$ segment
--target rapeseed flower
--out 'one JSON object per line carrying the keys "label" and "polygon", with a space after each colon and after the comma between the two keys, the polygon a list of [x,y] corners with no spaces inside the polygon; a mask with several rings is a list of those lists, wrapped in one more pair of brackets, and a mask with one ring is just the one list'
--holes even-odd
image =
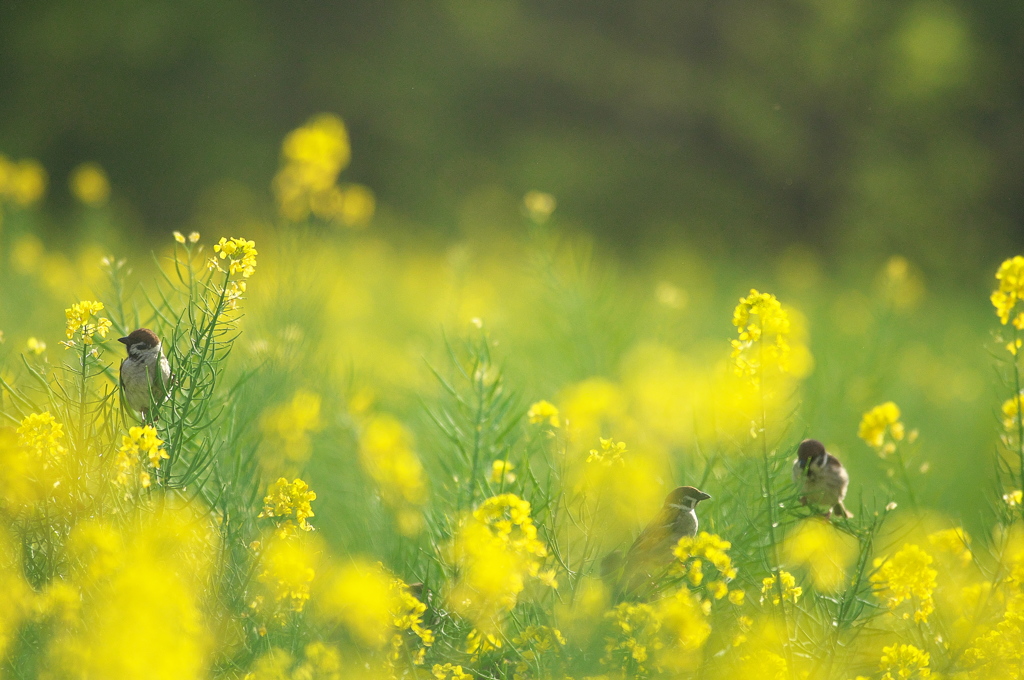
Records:
{"label": "rapeseed flower", "polygon": [[488,478],[491,483],[497,485],[504,483],[511,484],[515,482],[516,476],[514,472],[515,465],[507,460],[493,460],[490,474]]}
{"label": "rapeseed flower", "polygon": [[42,468],[46,469],[58,463],[68,451],[62,443],[64,439],[63,425],[55,420],[53,415],[47,412],[29,414],[21,421],[17,429],[18,443]]}
{"label": "rapeseed flower", "polygon": [[109,180],[103,169],[97,163],[83,163],[75,168],[72,172],[69,179],[69,185],[72,193],[79,202],[91,207],[100,207],[107,202],[111,190]]}
{"label": "rapeseed flower", "polygon": [[151,484],[150,469],[160,469],[161,460],[169,459],[169,455],[162,447],[164,441],[159,439],[157,431],[152,425],[134,426],[130,428],[128,434],[122,437],[122,443],[117,452],[115,467],[117,471],[115,481],[120,485],[124,486],[128,484],[129,478],[133,471],[141,465],[142,469],[139,475],[139,482],[143,488],[148,488]]}
{"label": "rapeseed flower", "polygon": [[[915,544],[906,544],[891,557],[876,558],[873,563],[875,571],[870,577],[870,581],[874,584],[876,596],[885,601],[886,606],[893,612],[903,603],[908,601],[913,604],[913,617],[915,621],[925,622],[934,610],[933,594],[936,587],[937,571],[931,567],[933,560],[932,556]],[[909,618],[911,614],[903,613],[903,619]]]}
{"label": "rapeseed flower", "polygon": [[374,564],[363,560],[355,560],[334,572],[320,597],[319,614],[328,620],[342,623],[351,636],[361,645],[370,649],[383,649],[387,645],[390,662],[396,663],[405,649],[405,632],[411,632],[419,642],[419,650],[410,650],[416,663],[421,663],[426,649],[434,642],[433,632],[422,626],[422,616],[427,607],[411,593],[406,584],[389,572],[379,563]]}
{"label": "rapeseed flower", "polygon": [[849,537],[839,532],[831,523],[812,518],[802,522],[787,536],[784,546],[784,553],[787,564],[808,567],[812,582],[820,590],[827,592],[836,592],[844,586],[846,570],[856,555],[856,544]]}
{"label": "rapeseed flower", "polygon": [[557,207],[557,202],[554,196],[546,192],[534,191],[529,191],[524,195],[523,202],[523,206],[528,217],[534,222],[538,224],[542,224],[546,222]]}
{"label": "rapeseed flower", "polygon": [[880,663],[880,670],[885,671],[881,680],[909,680],[913,678],[928,678],[931,674],[929,667],[929,654],[912,645],[906,644],[896,644],[883,648]]}
{"label": "rapeseed flower", "polygon": [[469,618],[486,634],[496,631],[503,615],[515,607],[529,577],[551,588],[557,588],[553,570],[542,570],[542,561],[547,555],[547,548],[537,539],[537,530],[530,515],[530,503],[510,493],[488,498],[468,517],[463,519],[447,552],[450,563],[457,574],[447,599],[457,612]]}
{"label": "rapeseed flower", "polygon": [[290,482],[283,477],[270,485],[266,495],[263,500],[264,506],[258,518],[277,518],[279,525],[279,532],[283,534],[294,533],[295,530],[312,531],[313,527],[308,523],[308,519],[315,516],[310,503],[318,498],[316,493],[309,489],[308,484],[301,479],[297,478]]}
{"label": "rapeseed flower", "polygon": [[[767,600],[777,607],[781,601],[789,601],[796,605],[803,592],[803,588],[796,585],[796,579],[792,574],[784,570],[779,570],[778,574],[762,579],[761,600],[762,604]],[[781,596],[779,587],[776,583],[781,584]]]}
{"label": "rapeseed flower", "polygon": [[0,154],[0,201],[7,199],[22,208],[28,207],[40,200],[45,193],[48,181],[48,176],[44,168],[38,161],[31,159],[23,159],[19,161],[12,161]]}
{"label": "rapeseed flower", "polygon": [[[1007,325],[1019,301],[1024,300],[1024,256],[1015,256],[1004,261],[1000,266],[995,275],[999,285],[989,298],[996,310],[997,315],[1002,325]],[[1024,329],[1024,311],[1015,315],[1013,321],[1014,327],[1019,330]]]}
{"label": "rapeseed flower", "polygon": [[464,672],[462,665],[454,665],[450,663],[446,663],[442,665],[438,664],[434,664],[431,671],[431,674],[435,680],[472,680],[472,676]]}
{"label": "rapeseed flower", "polygon": [[63,343],[67,349],[76,345],[75,339],[77,334],[80,341],[85,345],[93,345],[93,337],[98,334],[100,338],[105,338],[112,324],[110,320],[102,316],[92,322],[92,318],[105,308],[102,302],[88,301],[83,301],[75,304],[65,310],[67,322],[66,327],[66,336],[68,340]]}
{"label": "rapeseed flower", "polygon": [[895,450],[896,442],[902,441],[905,436],[905,426],[900,420],[901,413],[899,408],[894,402],[890,401],[874,407],[863,415],[858,430],[858,436],[879,453],[883,458]]}
{"label": "rapeseed flower", "polygon": [[375,481],[384,502],[395,512],[399,530],[406,536],[415,536],[423,527],[422,507],[428,500],[425,471],[413,447],[412,435],[398,420],[389,415],[374,415],[364,422],[359,440],[359,460],[366,473]]}
{"label": "rapeseed flower", "polygon": [[531,424],[542,424],[546,422],[552,427],[559,428],[559,411],[557,407],[545,400],[541,400],[532,404],[529,408],[527,414],[528,419]]}
{"label": "rapeseed flower", "polygon": [[601,450],[591,449],[586,460],[587,463],[597,463],[605,466],[620,465],[624,465],[623,454],[627,453],[626,444],[623,442],[616,442],[612,439],[599,438]]}
{"label": "rapeseed flower", "polygon": [[264,438],[260,450],[260,461],[268,471],[284,471],[299,467],[309,460],[312,447],[311,434],[322,429],[321,408],[321,398],[318,394],[301,388],[295,392],[290,401],[268,408],[263,414],[260,421],[260,428]]}
{"label": "rapeseed flower", "polygon": [[26,346],[26,350],[27,352],[38,356],[45,352],[47,346],[45,342],[32,336],[27,339]]}
{"label": "rapeseed flower", "polygon": [[272,536],[264,542],[260,556],[260,570],[256,581],[261,584],[267,597],[259,596],[254,599],[251,606],[258,612],[265,610],[266,600],[270,600],[269,615],[276,621],[284,623],[291,614],[302,612],[310,597],[311,585],[316,575],[315,565],[315,556],[310,545],[299,536],[278,533]]}
{"label": "rapeseed flower", "polygon": [[761,375],[770,366],[784,373],[789,371],[789,358],[791,349],[788,340],[791,330],[789,315],[774,295],[751,289],[749,296],[740,299],[734,311],[733,324],[738,329],[739,337],[731,341],[732,347],[732,357],[736,374],[754,379]]}
{"label": "rapeseed flower", "polygon": [[[242,238],[226,238],[222,237],[218,243],[213,246],[214,252],[219,254],[220,260],[228,260],[228,271],[230,276],[240,275],[245,280],[254,274],[256,268],[258,251],[256,249],[254,241],[246,240]],[[214,257],[213,264],[219,267]]]}

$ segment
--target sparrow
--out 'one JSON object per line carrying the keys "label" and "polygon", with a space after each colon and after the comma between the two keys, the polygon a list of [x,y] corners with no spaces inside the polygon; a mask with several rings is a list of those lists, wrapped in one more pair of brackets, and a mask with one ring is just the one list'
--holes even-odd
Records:
{"label": "sparrow", "polygon": [[617,551],[606,556],[602,562],[602,575],[606,578],[621,576],[629,591],[658,575],[671,564],[674,558],[673,549],[681,538],[697,536],[698,524],[695,508],[700,501],[711,499],[710,495],[690,486],[680,486],[668,494],[662,508],[637,537],[624,556]]}
{"label": "sparrow", "polygon": [[807,439],[799,445],[797,458],[793,467],[793,480],[802,493],[801,503],[828,507],[827,515],[831,516],[833,512],[847,518],[852,518],[853,514],[846,509],[843,503],[849,484],[849,476],[842,464],[838,459],[827,452],[823,444],[817,440]]}
{"label": "sparrow", "polygon": [[128,356],[120,364],[120,384],[129,407],[147,419],[151,406],[161,404],[166,397],[171,376],[170,367],[162,349],[162,342],[150,329],[140,328],[117,340],[125,344]]}

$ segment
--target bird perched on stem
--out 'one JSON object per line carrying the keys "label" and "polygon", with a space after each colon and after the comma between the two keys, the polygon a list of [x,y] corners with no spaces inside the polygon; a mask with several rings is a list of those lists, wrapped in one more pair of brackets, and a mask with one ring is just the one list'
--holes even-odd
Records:
{"label": "bird perched on stem", "polygon": [[681,538],[697,536],[698,522],[695,510],[698,503],[712,497],[692,486],[680,486],[668,494],[662,508],[637,537],[624,557],[617,551],[610,554],[602,561],[602,576],[607,580],[614,580],[624,585],[626,591],[632,591],[661,574],[674,560],[673,549]]}
{"label": "bird perched on stem", "polygon": [[150,329],[140,328],[117,340],[125,344],[128,357],[122,361],[120,368],[120,381],[125,399],[131,409],[141,414],[144,420],[148,420],[153,406],[159,405],[166,398],[171,376],[169,364],[162,350],[162,342]]}
{"label": "bird perched on stem", "polygon": [[852,518],[853,514],[846,509],[843,503],[849,484],[849,476],[842,464],[838,459],[827,452],[823,444],[817,440],[807,439],[799,445],[797,458],[793,467],[793,480],[802,493],[801,503],[805,505],[823,506],[828,508],[827,513],[830,517],[833,512],[847,518]]}

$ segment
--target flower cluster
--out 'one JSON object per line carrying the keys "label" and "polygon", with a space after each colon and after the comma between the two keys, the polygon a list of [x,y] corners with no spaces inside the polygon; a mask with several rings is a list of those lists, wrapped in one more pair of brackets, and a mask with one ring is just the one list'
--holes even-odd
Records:
{"label": "flower cluster", "polygon": [[266,470],[284,472],[300,466],[308,461],[312,448],[310,434],[322,428],[321,413],[321,397],[315,393],[301,389],[295,392],[291,401],[268,408],[261,417],[260,428],[264,436],[260,451],[260,460]]}
{"label": "flower cluster", "polygon": [[[214,252],[219,254],[219,260],[227,260],[229,276],[239,275],[244,279],[251,277],[255,271],[258,252],[253,241],[240,238],[226,238],[222,237],[218,243],[213,246]],[[211,261],[211,268],[220,269],[220,264],[215,256]],[[240,290],[244,293],[244,287]]]}
{"label": "flower cluster", "polygon": [[432,668],[431,674],[435,680],[472,680],[472,676],[464,672],[462,665],[454,665],[449,662],[444,664],[435,664]]}
{"label": "flower cluster", "polygon": [[0,153],[0,204],[7,199],[20,207],[27,207],[35,203],[44,195],[48,180],[47,172],[38,161],[31,159],[23,159],[19,161],[12,161]]}
{"label": "flower cluster", "polygon": [[512,644],[520,653],[514,669],[513,680],[527,680],[535,676],[532,671],[539,666],[547,655],[566,645],[566,641],[561,632],[556,628],[540,625],[529,625],[512,639]]}
{"label": "flower cluster", "polygon": [[900,420],[901,413],[899,408],[894,402],[890,401],[874,407],[863,415],[858,430],[858,436],[870,446],[878,451],[881,456],[885,457],[895,450],[896,442],[902,441],[905,436],[905,426]]}
{"label": "flower cluster", "polygon": [[803,588],[796,585],[796,579],[792,574],[784,570],[779,570],[777,574],[762,579],[761,603],[768,601],[773,605],[777,606],[784,601],[789,601],[796,605],[803,593]]}
{"label": "flower cluster", "polygon": [[614,634],[606,638],[605,651],[601,664],[616,670],[634,669],[637,675],[644,676],[652,669],[659,672],[679,673],[691,670],[711,632],[711,627],[707,620],[711,603],[702,603],[684,587],[653,603],[621,603],[605,615],[612,621]]}
{"label": "flower cluster", "polygon": [[753,378],[760,375],[770,366],[774,366],[781,372],[787,372],[789,368],[790,346],[788,340],[791,329],[789,316],[775,296],[752,289],[747,297],[741,298],[733,313],[733,325],[738,329],[739,337],[731,341],[734,366],[736,374]]}
{"label": "flower cluster", "polygon": [[[914,606],[913,616],[915,621],[924,622],[934,610],[933,594],[936,587],[937,571],[931,567],[933,560],[932,556],[915,544],[906,544],[900,550],[890,557],[876,558],[873,564],[875,571],[870,577],[870,581],[876,586],[875,594],[884,601],[891,612],[906,601],[910,601]],[[909,618],[910,613],[904,613],[903,618]]]}
{"label": "flower cluster", "polygon": [[323,114],[313,118],[305,125],[289,133],[282,144],[282,165],[273,182],[280,214],[289,221],[305,220],[311,214],[321,219],[336,222],[348,227],[361,227],[367,225],[375,210],[375,197],[367,187],[360,185],[337,185],[336,181],[339,174],[350,162],[351,152],[348,134],[344,124],[338,117],[330,114]]}
{"label": "flower cluster", "polygon": [[425,474],[421,463],[413,448],[412,435],[399,421],[391,416],[382,414],[371,417],[364,423],[359,442],[359,459],[363,468],[376,483],[384,501],[395,513],[400,531],[406,536],[418,535],[423,526],[422,506],[427,502],[427,490]]}
{"label": "flower cluster", "polygon": [[82,203],[91,207],[100,207],[107,202],[111,190],[109,180],[102,167],[95,163],[83,163],[74,169],[69,179],[69,186],[74,196]]}
{"label": "flower cluster", "polygon": [[92,345],[94,335],[105,338],[112,324],[110,320],[104,317],[99,317],[93,322],[92,318],[105,308],[102,302],[88,301],[83,301],[73,305],[65,310],[66,318],[66,336],[68,340],[63,343],[66,348],[70,348],[76,345],[75,337],[78,336],[83,345]]}
{"label": "flower cluster", "polygon": [[532,404],[527,411],[527,415],[528,419],[531,424],[542,424],[546,422],[552,427],[559,428],[559,411],[557,407],[545,400],[541,400]]}
{"label": "flower cluster", "polygon": [[[427,607],[414,596],[407,585],[378,563],[370,563],[364,560],[355,560],[336,571],[329,579],[320,598],[319,614],[332,622],[341,623],[359,645],[370,650],[385,650],[388,662],[393,667],[408,654],[416,665],[422,664],[426,649],[434,643],[434,633],[423,625],[422,616]],[[409,649],[406,633],[411,633],[416,642],[417,649]]]}
{"label": "flower cluster", "polygon": [[553,571],[542,570],[542,559],[547,556],[547,548],[537,539],[537,529],[532,520],[530,503],[510,493],[488,498],[468,517],[463,520],[447,552],[450,563],[457,574],[457,579],[449,594],[448,600],[456,611],[469,618],[485,633],[492,633],[499,627],[502,615],[514,608],[529,576],[552,588],[557,587]]}
{"label": "flower cluster", "polygon": [[930,655],[914,646],[907,644],[896,644],[883,648],[879,669],[883,671],[882,680],[908,680],[912,678],[929,678],[931,673],[929,667]]}
{"label": "flower cluster", "polygon": [[63,426],[55,420],[54,416],[48,412],[30,414],[21,421],[17,429],[19,445],[31,455],[33,459],[45,469],[55,464],[66,454],[67,450],[62,443],[64,437]]}
{"label": "flower cluster", "polygon": [[306,482],[297,478],[291,482],[282,477],[269,486],[267,494],[264,498],[264,507],[258,518],[275,518],[279,520],[279,532],[283,534],[293,533],[297,530],[312,531],[313,527],[308,523],[308,519],[314,516],[310,503],[317,498],[316,493],[310,490]]}
{"label": "flower cluster", "polygon": [[736,604],[742,603],[745,593],[741,590],[729,590],[728,583],[736,578],[738,572],[727,552],[732,547],[731,543],[714,534],[702,531],[696,537],[682,537],[672,551],[677,560],[673,566],[681,575],[685,575],[692,586],[701,586],[705,580],[704,565],[707,561],[718,573],[718,578],[707,584],[708,591],[715,600],[720,600],[728,595],[730,600]]}
{"label": "flower cluster", "polygon": [[624,464],[623,454],[627,453],[626,444],[623,442],[616,442],[612,439],[599,438],[601,450],[591,449],[586,460],[587,463],[598,463],[605,466],[620,465]]}
{"label": "flower cluster", "polygon": [[[262,548],[260,556],[261,570],[257,577],[257,582],[261,584],[270,600],[269,614],[272,619],[280,623],[286,622],[291,614],[302,612],[310,597],[310,587],[316,575],[314,567],[315,558],[309,545],[294,534],[277,533],[270,538]],[[262,594],[255,598],[250,606],[259,614],[266,608],[266,599]]]}
{"label": "flower cluster", "polygon": [[826,592],[837,592],[845,583],[846,569],[855,557],[857,549],[854,540],[840,532],[829,522],[814,517],[802,522],[787,536],[784,547],[786,562],[793,565],[807,567],[815,587]]}
{"label": "flower cluster", "polygon": [[488,479],[493,484],[498,485],[504,483],[511,484],[515,482],[516,476],[514,472],[515,465],[507,460],[493,460],[491,471]]}
{"label": "flower cluster", "polygon": [[190,232],[187,237],[179,231],[173,231],[172,236],[176,242],[183,245],[188,244],[190,245],[198,242],[200,238],[200,234],[195,231]]}
{"label": "flower cluster", "polygon": [[159,469],[161,460],[168,459],[169,455],[162,447],[164,441],[159,438],[156,429],[150,425],[130,427],[128,434],[122,437],[122,443],[118,450],[115,465],[117,472],[115,480],[119,484],[123,486],[127,485],[133,471],[141,465],[142,469],[139,474],[139,482],[143,488],[148,488],[151,484],[150,469]]}
{"label": "flower cluster", "polygon": [[[1010,323],[1010,318],[1019,302],[1024,299],[1024,256],[1015,256],[1004,261],[1000,266],[995,275],[998,282],[998,288],[991,294],[990,298],[1002,325]],[[1020,312],[1013,317],[1013,326],[1019,330],[1024,329],[1024,312]]]}

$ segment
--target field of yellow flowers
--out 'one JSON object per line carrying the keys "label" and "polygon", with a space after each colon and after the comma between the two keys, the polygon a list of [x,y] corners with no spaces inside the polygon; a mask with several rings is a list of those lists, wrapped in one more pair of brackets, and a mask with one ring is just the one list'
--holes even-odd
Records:
{"label": "field of yellow flowers", "polygon": [[[930,290],[911,261],[896,255],[864,275],[826,266],[809,251],[792,247],[776,262],[716,262],[682,249],[648,255],[641,266],[618,261],[580,234],[559,227],[555,197],[536,191],[524,196],[520,231],[479,228],[454,245],[374,235],[374,193],[339,180],[351,154],[345,126],[334,116],[319,116],[286,137],[272,191],[279,214],[263,223],[225,224],[225,234],[175,233],[152,245],[153,257],[118,250],[109,181],[99,166],[81,165],[70,180],[79,232],[96,235],[70,254],[48,246],[40,205],[48,191],[46,171],[34,161],[0,159],[0,415],[0,677],[301,680],[356,678],[492,679],[635,678],[775,679],[1020,678],[1024,671],[1024,445],[1019,351],[1024,337],[1024,257],[998,262],[988,293]],[[659,572],[626,589],[601,563],[628,547],[674,488],[685,483],[712,495],[697,508],[701,532],[674,545]],[[172,368],[170,391],[145,419],[128,407],[119,389],[120,337],[141,326],[157,332]],[[802,504],[790,475],[797,447],[807,437],[819,438],[850,470],[849,520]]]}

